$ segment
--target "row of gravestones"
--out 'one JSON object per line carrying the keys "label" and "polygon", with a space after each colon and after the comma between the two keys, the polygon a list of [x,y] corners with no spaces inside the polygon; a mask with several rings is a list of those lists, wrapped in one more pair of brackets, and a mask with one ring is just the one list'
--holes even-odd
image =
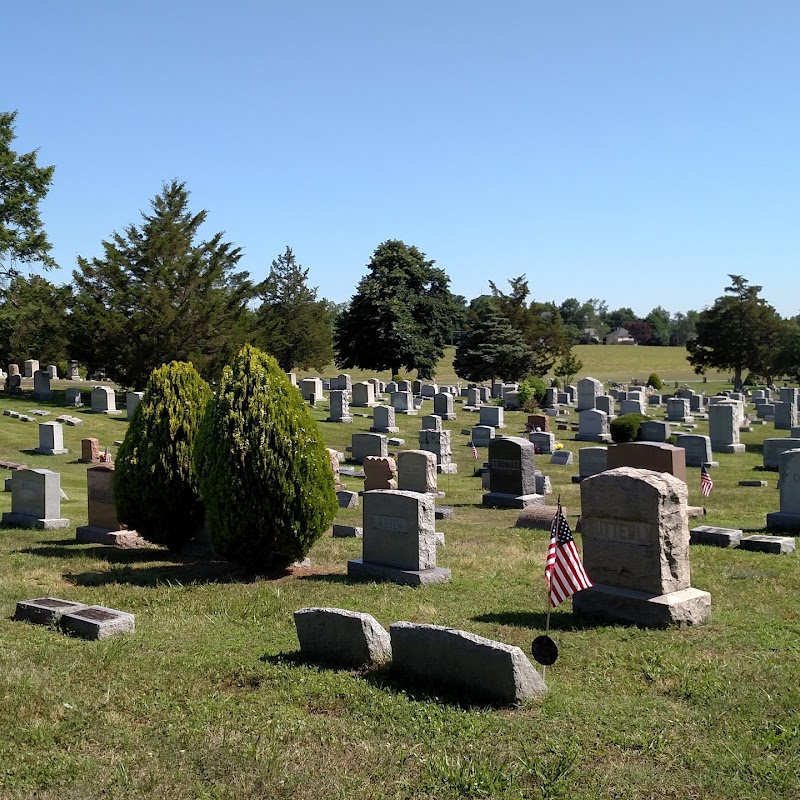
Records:
{"label": "row of gravestones", "polygon": [[[42,371],[51,379],[58,380],[58,371],[56,365],[49,365],[44,370],[40,370],[40,364],[38,360],[31,359],[25,361],[23,365],[23,370],[21,374],[19,365],[15,363],[9,364],[7,377],[19,376],[29,379],[34,378],[37,371]],[[68,363],[68,369],[67,373],[64,377],[65,380],[80,380],[77,360],[70,360]]]}

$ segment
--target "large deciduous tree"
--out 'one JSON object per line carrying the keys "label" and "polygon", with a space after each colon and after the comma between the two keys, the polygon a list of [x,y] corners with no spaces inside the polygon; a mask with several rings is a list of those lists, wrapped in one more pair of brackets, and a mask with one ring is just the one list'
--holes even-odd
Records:
{"label": "large deciduous tree", "polygon": [[10,147],[15,138],[14,127],[17,112],[0,112],[0,279],[8,280],[21,273],[18,265],[38,262],[47,269],[57,264],[50,254],[51,246],[43,227],[39,212],[39,203],[47,196],[55,166],[41,167],[37,165],[37,151],[19,154]]}
{"label": "large deciduous tree", "polygon": [[358,368],[370,370],[388,370],[397,375],[401,368],[416,370],[421,380],[433,377],[438,362],[442,357],[456,307],[449,289],[449,279],[444,271],[433,266],[435,262],[415,247],[398,240],[388,240],[377,247],[368,266],[369,272],[360,282],[348,308],[339,315],[334,332],[334,344],[337,365],[341,368]]}
{"label": "large deciduous tree", "polygon": [[291,248],[287,246],[285,252],[272,261],[270,272],[261,289],[262,303],[257,312],[258,328],[256,343],[276,358],[282,370],[289,372],[295,367],[306,369],[313,367],[320,371],[333,360],[331,332],[328,322],[329,306],[325,300],[317,300],[317,289],[307,286],[308,271],[298,264]]}
{"label": "large deciduous tree", "polygon": [[251,313],[246,304],[257,293],[246,272],[235,272],[242,250],[223,240],[222,231],[206,240],[199,240],[200,229],[208,216],[205,210],[194,213],[189,210],[189,193],[184,183],[173,180],[151,202],[151,214],[142,213],[142,224],[132,224],[102,243],[103,258],[78,258],[78,269],[72,273],[77,289],[72,312],[71,353],[93,369],[104,368],[108,377],[124,385],[142,389],[154,368],[174,360],[192,362],[205,378],[215,377],[250,336]]}
{"label": "large deciduous tree", "polygon": [[734,387],[741,390],[743,370],[747,370],[759,375],[770,376],[772,372],[775,354],[782,344],[785,334],[785,323],[772,306],[759,296],[761,286],[751,285],[743,276],[729,275],[732,284],[724,289],[726,294],[716,299],[712,307],[701,312],[696,325],[697,337],[686,344],[689,354],[687,358],[698,374],[704,373],[708,368],[729,369],[734,372]]}

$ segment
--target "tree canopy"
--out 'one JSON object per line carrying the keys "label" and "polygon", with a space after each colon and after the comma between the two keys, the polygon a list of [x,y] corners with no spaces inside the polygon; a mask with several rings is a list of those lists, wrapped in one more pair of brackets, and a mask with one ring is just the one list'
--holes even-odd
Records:
{"label": "tree canopy", "polygon": [[39,212],[39,204],[46,196],[52,181],[55,166],[41,167],[37,165],[37,151],[19,154],[10,147],[15,138],[14,128],[17,112],[0,112],[0,278],[10,279],[20,274],[19,264],[38,262],[47,269],[57,265],[50,254],[51,246],[43,227]]}
{"label": "tree canopy", "polygon": [[784,340],[786,324],[773,308],[759,294],[761,286],[752,285],[743,276],[729,275],[732,284],[724,288],[726,294],[716,299],[712,307],[700,313],[696,325],[697,337],[687,343],[688,359],[698,374],[702,374],[707,368],[730,369],[734,374],[734,388],[742,388],[742,376],[744,369],[761,376],[772,376],[774,357]]}
{"label": "tree canopy", "polygon": [[451,319],[457,308],[449,289],[450,280],[444,271],[433,266],[435,262],[415,247],[398,240],[388,240],[377,247],[368,266],[369,273],[361,279],[348,308],[338,316],[334,334],[337,367],[373,370],[388,370],[397,375],[401,368],[417,371],[421,380],[433,377],[437,363],[442,356],[451,326]]}
{"label": "tree canopy", "polygon": [[331,330],[328,323],[329,305],[325,300],[317,300],[317,289],[307,286],[308,269],[304,269],[298,264],[291,248],[287,246],[285,252],[272,261],[270,272],[261,289],[262,303],[257,312],[257,326],[256,343],[266,351],[274,356],[283,370],[288,373],[295,367],[306,369],[313,367],[320,370],[333,360]]}
{"label": "tree canopy", "polygon": [[103,258],[78,258],[78,269],[72,273],[77,290],[73,305],[71,339],[72,355],[88,364],[91,371],[102,367],[110,378],[126,386],[143,387],[154,367],[174,360],[192,362],[204,378],[214,377],[250,336],[251,315],[246,304],[257,293],[246,272],[235,272],[242,250],[223,240],[223,232],[198,242],[199,232],[208,215],[205,210],[194,213],[189,210],[189,193],[184,183],[173,180],[151,202],[151,214],[142,213],[142,224],[132,224],[102,243]]}

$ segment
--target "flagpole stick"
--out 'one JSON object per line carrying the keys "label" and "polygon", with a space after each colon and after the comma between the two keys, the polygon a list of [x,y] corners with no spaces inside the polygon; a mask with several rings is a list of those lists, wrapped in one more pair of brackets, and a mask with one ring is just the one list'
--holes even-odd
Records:
{"label": "flagpole stick", "polygon": [[[548,589],[547,606],[546,621],[545,632],[545,636],[547,636],[549,632],[550,616],[551,610],[551,606],[549,594],[549,590]],[[545,681],[546,669],[546,665],[542,664],[542,680]]]}

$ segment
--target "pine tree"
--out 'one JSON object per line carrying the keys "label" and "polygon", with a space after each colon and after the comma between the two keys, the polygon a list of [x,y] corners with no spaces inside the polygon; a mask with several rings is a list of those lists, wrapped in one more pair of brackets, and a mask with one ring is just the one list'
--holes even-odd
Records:
{"label": "pine tree", "polygon": [[256,342],[275,357],[282,369],[287,373],[296,367],[321,370],[333,360],[333,353],[330,327],[328,323],[328,305],[325,300],[317,300],[317,289],[307,286],[308,269],[304,269],[298,264],[291,248],[287,246],[285,252],[272,261],[270,272],[262,288],[262,304],[257,312],[258,326]]}

